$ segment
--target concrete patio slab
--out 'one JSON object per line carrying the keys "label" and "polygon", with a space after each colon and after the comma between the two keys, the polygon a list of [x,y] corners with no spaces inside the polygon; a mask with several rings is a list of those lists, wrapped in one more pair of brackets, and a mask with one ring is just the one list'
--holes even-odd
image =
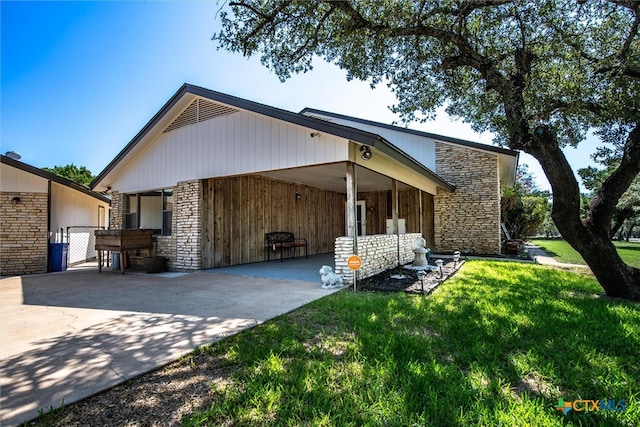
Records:
{"label": "concrete patio slab", "polygon": [[213,342],[292,310],[335,291],[322,289],[319,280],[315,283],[302,281],[223,274],[213,271],[200,271],[184,275],[145,275],[80,269],[57,273],[6,278],[0,281],[0,391],[0,425],[15,425],[36,417],[41,409],[45,410],[82,399],[131,378],[170,363],[198,346]]}

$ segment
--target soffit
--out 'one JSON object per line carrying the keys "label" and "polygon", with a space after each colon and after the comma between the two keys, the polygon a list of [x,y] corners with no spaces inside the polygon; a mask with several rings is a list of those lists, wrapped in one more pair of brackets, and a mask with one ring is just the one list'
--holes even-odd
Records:
{"label": "soffit", "polygon": [[[290,182],[292,182],[342,193],[346,193],[346,163],[333,163],[300,168],[269,171],[260,173],[259,175]],[[356,172],[358,192],[363,192],[384,191],[391,190],[391,178],[378,173],[363,167],[358,167]],[[407,185],[400,182],[399,189],[406,189],[411,188]]]}

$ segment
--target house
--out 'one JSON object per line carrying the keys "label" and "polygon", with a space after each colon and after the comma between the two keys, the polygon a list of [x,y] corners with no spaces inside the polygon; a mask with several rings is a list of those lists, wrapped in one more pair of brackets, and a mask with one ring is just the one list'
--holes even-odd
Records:
{"label": "house", "polygon": [[345,257],[356,252],[363,258],[362,276],[370,275],[396,263],[399,255],[403,261],[412,259],[413,241],[423,235],[433,252],[500,253],[500,188],[513,185],[518,156],[514,151],[311,109],[294,113],[185,83],[92,183],[92,190],[112,192],[111,228],[154,228],[157,254],[168,256],[170,268],[180,270],[205,269],[261,261],[265,255],[264,233],[287,230],[307,240],[309,254],[335,252],[337,272],[347,273]]}
{"label": "house", "polygon": [[45,273],[51,270],[49,243],[68,243],[68,264],[79,263],[96,256],[92,241],[94,228],[107,226],[110,203],[110,198],[94,192],[76,183],[9,157],[2,155],[0,159],[0,271],[2,275],[17,275],[39,273]]}

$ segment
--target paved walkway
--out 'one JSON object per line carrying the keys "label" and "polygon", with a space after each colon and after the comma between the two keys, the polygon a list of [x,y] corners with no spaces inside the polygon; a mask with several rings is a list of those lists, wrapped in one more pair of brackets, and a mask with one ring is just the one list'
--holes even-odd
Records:
{"label": "paved walkway", "polygon": [[186,274],[165,273],[158,275],[130,274],[122,275],[115,271],[90,269],[8,278],[0,280],[0,370],[0,426],[15,425],[37,416],[40,409],[47,409],[76,401],[171,362],[198,346],[213,342],[292,310],[335,291],[322,289],[318,274],[316,283],[301,281],[222,274],[211,271],[202,271]]}
{"label": "paved walkway", "polygon": [[571,267],[588,268],[588,266],[579,264],[574,264],[560,263],[554,258],[545,252],[540,248],[532,244],[527,242],[525,243],[525,247],[533,258],[535,262],[540,264],[553,266],[560,267]]}

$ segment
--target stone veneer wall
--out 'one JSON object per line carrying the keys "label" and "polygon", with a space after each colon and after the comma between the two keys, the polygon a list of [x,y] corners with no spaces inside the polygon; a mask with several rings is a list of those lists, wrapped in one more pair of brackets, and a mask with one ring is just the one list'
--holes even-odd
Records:
{"label": "stone veneer wall", "polygon": [[178,182],[174,195],[174,210],[173,214],[175,227],[173,233],[176,238],[176,259],[175,268],[181,270],[194,270],[201,269],[202,265],[202,224],[203,187],[201,180],[186,181]]}
{"label": "stone veneer wall", "polygon": [[[391,268],[396,267],[398,263],[398,236],[394,234],[380,234],[378,235],[362,236],[358,237],[357,243],[358,247],[358,254],[362,259],[363,265],[358,271],[358,278],[361,279],[369,277]],[[347,266],[346,262],[349,256],[353,255],[353,237],[337,237],[335,245],[335,272],[343,277],[344,286],[353,284],[353,273]],[[421,233],[409,233],[399,235],[400,241],[400,261],[402,265],[412,261],[414,257],[413,249],[415,240],[423,236]]]}
{"label": "stone veneer wall", "polygon": [[[47,273],[48,229],[48,193],[6,192],[1,192],[0,197],[0,274],[5,275],[16,275],[40,273]],[[10,201],[15,197],[20,197],[20,202],[15,204]]]}
{"label": "stone veneer wall", "polygon": [[115,191],[112,192],[111,207],[109,219],[109,229],[123,229],[125,224],[124,223],[124,219],[125,205],[126,195]]}
{"label": "stone veneer wall", "polygon": [[439,189],[434,198],[435,252],[452,252],[458,250],[464,253],[489,254],[499,254],[501,249],[500,234],[500,187],[497,155],[469,148],[438,142],[436,146],[436,173],[457,186],[455,192],[449,192]]}

